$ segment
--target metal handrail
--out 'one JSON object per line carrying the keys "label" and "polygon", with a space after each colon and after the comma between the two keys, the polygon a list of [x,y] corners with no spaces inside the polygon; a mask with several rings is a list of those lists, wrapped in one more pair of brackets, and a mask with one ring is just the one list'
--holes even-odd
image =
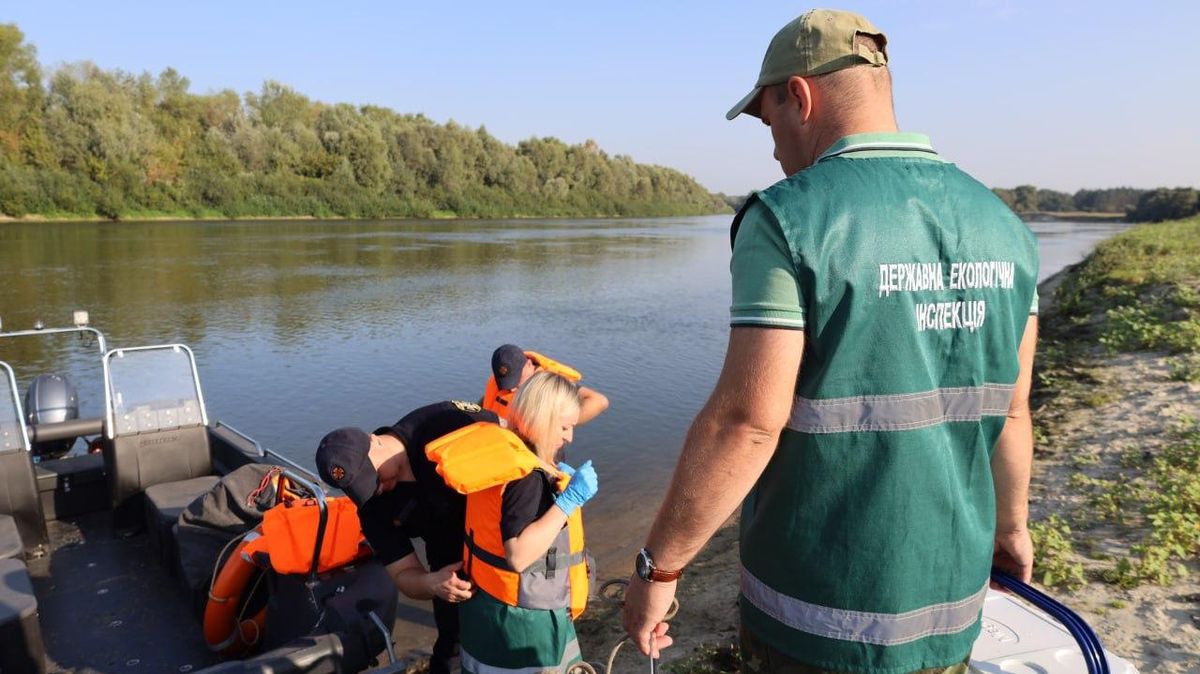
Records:
{"label": "metal handrail", "polygon": [[220,428],[224,428],[253,445],[259,458],[265,458],[267,454],[265,449],[258,441],[223,421],[219,420],[215,422],[215,427]]}
{"label": "metal handrail", "polygon": [[102,355],[107,352],[107,344],[106,339],[101,331],[95,328],[88,326],[77,327],[67,328],[46,328],[5,332],[0,332],[0,337],[8,337],[31,336],[50,334],[60,334],[76,332],[86,332],[91,333],[96,336],[99,350]]}
{"label": "metal handrail", "polygon": [[306,468],[300,464],[289,458],[270,448],[264,448],[264,456],[275,461],[281,462],[288,467],[300,472],[319,482],[319,478]]}
{"label": "metal handrail", "polygon": [[208,418],[194,354],[188,346],[177,343],[135,347],[124,347],[111,350],[105,353],[102,359],[105,396],[107,427],[106,431],[109,439],[115,438],[116,416],[111,394],[111,375],[109,363],[113,356],[121,357],[126,352],[132,352],[167,349],[181,350],[187,355],[191,368],[191,374],[200,410],[202,424],[208,426]]}
{"label": "metal handrail", "polygon": [[18,417],[16,421],[21,434],[22,446],[27,452],[31,451],[31,445],[23,416],[24,412],[21,406],[19,395],[16,385],[15,375],[12,369],[7,363],[0,361],[0,366],[7,374],[11,389],[11,393]]}
{"label": "metal handrail", "polygon": [[282,473],[288,478],[309,489],[317,501],[319,512],[319,518],[311,568],[309,574],[309,578],[306,584],[310,590],[316,587],[320,553],[323,543],[323,539],[327,524],[328,517],[327,504],[323,488],[316,482],[311,481],[284,467]]}

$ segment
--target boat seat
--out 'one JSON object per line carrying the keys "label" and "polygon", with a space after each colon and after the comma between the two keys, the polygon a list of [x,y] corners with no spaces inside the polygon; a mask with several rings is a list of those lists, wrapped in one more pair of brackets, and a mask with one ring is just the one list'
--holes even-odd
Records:
{"label": "boat seat", "polygon": [[24,556],[24,547],[14,519],[8,515],[0,515],[0,559],[14,559],[23,560]]}
{"label": "boat seat", "polygon": [[184,480],[157,484],[145,489],[145,519],[151,546],[157,553],[160,560],[168,570],[174,571],[176,566],[177,552],[173,529],[179,517],[191,502],[208,492],[219,482],[219,478],[213,474]]}
{"label": "boat seat", "polygon": [[[146,523],[142,518],[145,511],[143,493],[154,485],[186,482],[199,477],[213,475],[213,468],[207,428],[201,424],[188,427],[176,428],[117,436],[106,450],[104,456],[112,498],[115,529],[124,532],[137,530]],[[172,489],[161,495],[165,502],[180,497]]]}
{"label": "boat seat", "polygon": [[48,536],[33,465],[29,452],[17,445],[10,446],[0,442],[0,515],[8,515],[13,519],[24,549],[30,553],[37,554],[48,544]]}
{"label": "boat seat", "polygon": [[45,651],[38,620],[38,606],[28,571],[23,561],[15,559],[2,559],[0,563],[0,672],[30,672],[43,673],[45,669]]}

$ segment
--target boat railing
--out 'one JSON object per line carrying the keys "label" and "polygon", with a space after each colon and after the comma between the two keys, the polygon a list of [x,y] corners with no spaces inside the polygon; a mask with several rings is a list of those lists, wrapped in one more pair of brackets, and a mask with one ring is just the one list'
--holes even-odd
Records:
{"label": "boat railing", "polygon": [[89,321],[88,311],[73,311],[73,317],[74,327],[47,328],[40,320],[35,321],[33,329],[21,330],[6,332],[2,332],[2,323],[0,323],[0,337],[40,336],[50,334],[60,334],[73,333],[90,334],[95,337],[101,355],[108,351],[106,339],[101,331],[88,325]]}

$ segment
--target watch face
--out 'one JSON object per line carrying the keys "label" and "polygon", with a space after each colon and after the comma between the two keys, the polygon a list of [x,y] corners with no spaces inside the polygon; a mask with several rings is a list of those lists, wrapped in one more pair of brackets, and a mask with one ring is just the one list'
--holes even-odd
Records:
{"label": "watch face", "polygon": [[635,570],[637,575],[644,580],[649,580],[651,572],[651,565],[649,557],[646,551],[643,549],[638,554],[635,561]]}

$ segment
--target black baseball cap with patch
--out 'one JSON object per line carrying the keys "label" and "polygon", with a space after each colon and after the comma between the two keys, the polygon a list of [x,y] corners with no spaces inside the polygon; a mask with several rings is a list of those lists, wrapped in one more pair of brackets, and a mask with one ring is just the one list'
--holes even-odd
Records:
{"label": "black baseball cap with patch", "polygon": [[502,390],[507,390],[515,388],[519,385],[521,373],[528,359],[523,350],[512,344],[505,344],[496,349],[493,353],[491,363],[493,374],[496,380],[498,388]]}
{"label": "black baseball cap with patch", "polygon": [[378,473],[370,461],[369,454],[371,443],[371,436],[361,429],[353,427],[345,427],[332,431],[323,437],[317,449],[315,459],[319,475],[326,483],[342,490],[356,505],[361,506],[375,494],[379,483]]}

